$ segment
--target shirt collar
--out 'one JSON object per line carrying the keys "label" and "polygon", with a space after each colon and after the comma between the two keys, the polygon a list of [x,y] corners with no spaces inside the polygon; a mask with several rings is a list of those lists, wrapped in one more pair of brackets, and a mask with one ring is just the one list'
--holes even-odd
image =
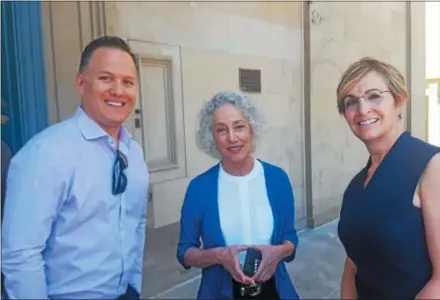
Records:
{"label": "shirt collar", "polygon": [[[81,106],[79,106],[76,111],[74,117],[77,121],[78,126],[81,132],[85,139],[90,140],[97,139],[103,137],[109,137],[109,135],[93,120],[85,113]],[[120,135],[120,141],[122,142],[129,148],[131,141],[132,137],[131,135],[124,126],[121,126]]]}

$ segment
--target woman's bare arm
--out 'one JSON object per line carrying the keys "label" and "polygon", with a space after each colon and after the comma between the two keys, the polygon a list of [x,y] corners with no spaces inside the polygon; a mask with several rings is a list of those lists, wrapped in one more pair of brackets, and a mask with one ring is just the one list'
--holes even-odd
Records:
{"label": "woman's bare arm", "polygon": [[420,193],[421,205],[424,221],[426,237],[429,253],[433,267],[433,275],[431,279],[428,283],[417,296],[416,299],[440,299],[440,218],[440,154],[437,154],[431,159],[421,180],[420,185]]}
{"label": "woman's bare arm", "polygon": [[357,297],[357,293],[355,283],[355,275],[357,270],[355,265],[351,259],[347,256],[345,262],[341,285],[341,299],[356,299]]}
{"label": "woman's bare arm", "polygon": [[184,257],[185,264],[195,267],[204,268],[218,264],[223,266],[236,281],[243,283],[254,283],[253,279],[245,275],[242,270],[239,264],[238,257],[238,253],[247,249],[247,246],[230,246],[228,247],[223,247],[208,249],[203,249],[193,248],[188,250]]}
{"label": "woman's bare arm", "polygon": [[213,266],[211,265],[221,264],[221,248],[204,249],[194,248],[190,248],[186,253],[184,257],[184,261],[186,265],[193,267],[199,268],[203,268]]}

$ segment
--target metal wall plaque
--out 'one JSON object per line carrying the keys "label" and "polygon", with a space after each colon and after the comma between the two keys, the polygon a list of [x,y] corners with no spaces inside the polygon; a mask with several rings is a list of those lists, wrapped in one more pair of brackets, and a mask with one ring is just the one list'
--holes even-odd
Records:
{"label": "metal wall plaque", "polygon": [[239,81],[240,89],[245,92],[252,93],[261,93],[261,70],[241,69],[240,67],[239,72]]}

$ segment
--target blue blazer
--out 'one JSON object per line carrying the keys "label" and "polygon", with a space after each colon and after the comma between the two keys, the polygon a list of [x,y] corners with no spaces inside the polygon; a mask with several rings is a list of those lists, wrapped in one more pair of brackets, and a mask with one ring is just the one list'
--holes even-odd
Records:
{"label": "blue blazer", "polygon": [[[206,249],[226,246],[220,225],[217,194],[218,183],[219,163],[208,170],[191,180],[187,190],[181,211],[180,230],[180,237],[177,249],[177,258],[180,264],[187,270],[191,267],[184,264],[184,255],[189,249],[194,247],[199,248],[203,241],[203,248]],[[274,219],[274,229],[272,237],[272,245],[278,245],[290,240],[295,246],[295,251],[283,261],[290,262],[294,259],[298,241],[295,225],[295,208],[293,191],[288,177],[283,169],[260,160],[263,165],[266,183],[266,188]],[[233,299],[232,276],[220,265],[214,265],[202,269],[202,276],[197,299]],[[281,299],[299,299],[298,294],[289,276],[284,262],[278,265],[275,275],[276,288]]]}

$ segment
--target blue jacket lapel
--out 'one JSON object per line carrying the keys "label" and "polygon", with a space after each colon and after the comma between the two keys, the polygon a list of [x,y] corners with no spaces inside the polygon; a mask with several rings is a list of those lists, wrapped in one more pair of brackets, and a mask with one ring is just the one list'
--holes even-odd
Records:
{"label": "blue jacket lapel", "polygon": [[224,247],[226,245],[220,224],[219,208],[218,203],[218,183],[219,167],[219,163],[209,170],[209,179],[206,184],[207,192],[207,197],[209,207],[207,209],[208,212],[212,212],[211,216],[212,220],[209,221],[211,225],[212,234],[214,235],[214,239],[216,243],[220,247]]}
{"label": "blue jacket lapel", "polygon": [[277,182],[273,182],[277,177],[270,173],[271,170],[264,161],[258,160],[262,163],[264,171],[266,186],[267,193],[268,197],[271,207],[273,216],[274,228],[272,236],[272,244],[277,244],[279,237],[279,225],[280,223],[277,203],[278,195]]}

